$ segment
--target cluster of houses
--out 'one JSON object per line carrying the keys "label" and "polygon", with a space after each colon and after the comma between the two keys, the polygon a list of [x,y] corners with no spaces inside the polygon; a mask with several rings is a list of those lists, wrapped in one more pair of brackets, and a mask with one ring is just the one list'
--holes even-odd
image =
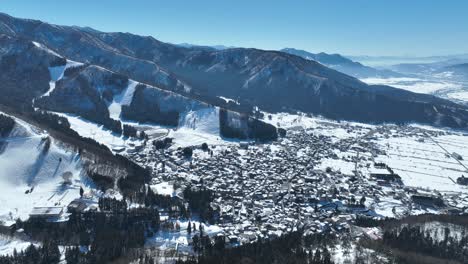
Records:
{"label": "cluster of houses", "polygon": [[[226,237],[232,242],[246,243],[261,238],[274,237],[303,227],[312,232],[342,232],[348,230],[350,224],[357,215],[378,216],[375,210],[381,199],[391,197],[407,207],[405,214],[409,214],[414,207],[430,207],[442,210],[449,208],[440,195],[429,193],[423,193],[419,190],[403,186],[401,177],[386,164],[374,162],[372,155],[382,155],[384,151],[371,142],[376,131],[363,131],[360,140],[352,137],[339,140],[323,133],[314,133],[313,129],[288,129],[288,136],[267,144],[242,143],[211,146],[208,151],[199,149],[195,150],[192,158],[188,159],[173,149],[152,149],[133,154],[131,158],[142,164],[154,168],[155,182],[166,181],[176,184],[180,189],[190,186],[211,189],[216,197],[210,205],[218,211],[218,224],[223,230]],[[325,169],[319,167],[324,158],[356,163],[353,173],[343,173],[333,166]],[[354,156],[339,157],[336,151],[358,153]],[[371,157],[358,154],[361,152],[371,153]]]}

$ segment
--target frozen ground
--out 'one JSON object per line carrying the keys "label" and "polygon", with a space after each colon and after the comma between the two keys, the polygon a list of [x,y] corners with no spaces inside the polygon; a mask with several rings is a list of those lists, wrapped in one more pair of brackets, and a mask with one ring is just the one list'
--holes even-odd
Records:
{"label": "frozen ground", "polygon": [[[17,218],[26,219],[34,206],[65,206],[74,199],[79,197],[79,188],[83,185],[88,185],[79,155],[71,150],[64,149],[45,133],[16,118],[16,125],[8,137],[0,139],[4,149],[0,154],[0,200],[0,220],[6,222],[13,221]],[[66,171],[72,174],[72,184],[64,185],[62,176]]]}

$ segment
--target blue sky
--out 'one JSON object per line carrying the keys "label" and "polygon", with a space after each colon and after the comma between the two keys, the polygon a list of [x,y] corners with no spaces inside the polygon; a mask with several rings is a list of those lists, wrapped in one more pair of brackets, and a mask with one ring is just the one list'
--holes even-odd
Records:
{"label": "blue sky", "polygon": [[39,19],[55,24],[88,26],[104,31],[119,31],[152,36],[162,41],[177,43],[183,42],[207,45],[222,44],[230,46],[253,47],[264,49],[279,49],[285,47],[292,47],[320,53],[320,51],[350,55],[401,55],[420,56],[468,53],[468,1],[462,0],[439,1],[435,0],[340,0],[315,1],[311,0],[268,1],[260,0],[193,1],[171,0],[160,1],[88,0],[71,1],[31,0],[0,0],[0,11],[18,17]]}

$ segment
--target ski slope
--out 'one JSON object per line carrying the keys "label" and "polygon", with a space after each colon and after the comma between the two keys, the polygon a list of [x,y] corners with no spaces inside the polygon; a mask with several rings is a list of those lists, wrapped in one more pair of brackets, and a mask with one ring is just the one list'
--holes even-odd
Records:
{"label": "ski slope", "polygon": [[[83,185],[89,185],[79,156],[76,152],[65,149],[56,143],[54,139],[43,132],[23,121],[15,118],[16,124],[8,137],[0,139],[2,146],[0,154],[0,200],[0,221],[7,222],[13,221],[18,218],[27,219],[34,206],[65,206],[74,199],[79,197],[79,188]],[[70,172],[72,176],[70,185],[64,185],[62,175],[66,172]]]}
{"label": "ski slope", "polygon": [[66,69],[76,67],[83,65],[82,63],[76,62],[71,60],[67,60],[67,63],[64,65],[53,67],[49,67],[49,71],[51,79],[49,83],[49,89],[47,92],[40,96],[41,97],[48,96],[54,91],[56,84],[56,82],[64,77],[64,73]]}
{"label": "ski slope", "polygon": [[199,145],[206,143],[212,145],[217,145],[228,142],[224,142],[220,135],[219,114],[219,108],[215,107],[209,107],[183,113],[180,118],[179,124],[176,130],[171,130],[168,136],[174,138],[175,146],[180,147]]}
{"label": "ski slope", "polygon": [[131,103],[135,89],[138,84],[139,83],[132,80],[129,80],[129,83],[126,89],[123,90],[121,94],[117,95],[114,96],[113,100],[108,107],[111,119],[120,120],[121,111],[123,105],[127,106]]}

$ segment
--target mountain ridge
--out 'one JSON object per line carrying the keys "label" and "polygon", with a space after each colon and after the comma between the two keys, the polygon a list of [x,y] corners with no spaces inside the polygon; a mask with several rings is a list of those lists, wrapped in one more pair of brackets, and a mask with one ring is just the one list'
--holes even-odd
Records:
{"label": "mountain ridge", "polygon": [[[460,128],[466,128],[468,123],[468,114],[466,108],[436,97],[406,92],[395,88],[382,86],[370,86],[352,77],[313,61],[294,55],[279,51],[267,51],[256,49],[237,48],[221,50],[208,50],[195,47],[186,48],[159,41],[152,37],[145,37],[127,33],[108,33],[75,27],[57,26],[34,20],[23,20],[0,14],[0,33],[27,39],[41,43],[69,59],[100,66],[139,82],[145,83],[211,104],[246,113],[252,113],[256,107],[270,112],[291,111],[298,111],[321,115],[332,118],[369,122],[416,122]],[[239,104],[230,104],[219,97],[235,98]],[[408,115],[407,111],[413,111],[412,115]]]}

